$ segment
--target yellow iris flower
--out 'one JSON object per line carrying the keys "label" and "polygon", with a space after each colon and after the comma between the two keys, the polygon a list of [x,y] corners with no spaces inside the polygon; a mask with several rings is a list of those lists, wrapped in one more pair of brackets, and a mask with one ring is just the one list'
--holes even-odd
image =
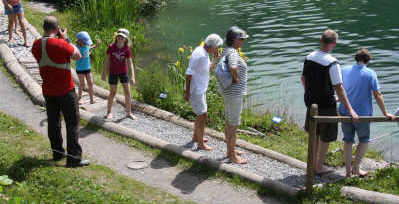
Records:
{"label": "yellow iris flower", "polygon": [[180,61],[176,61],[175,65],[176,67],[180,67]]}
{"label": "yellow iris flower", "polygon": [[246,56],[244,52],[243,53],[241,47],[240,49],[239,47],[238,52],[240,55],[240,56],[245,62],[248,61],[249,58]]}

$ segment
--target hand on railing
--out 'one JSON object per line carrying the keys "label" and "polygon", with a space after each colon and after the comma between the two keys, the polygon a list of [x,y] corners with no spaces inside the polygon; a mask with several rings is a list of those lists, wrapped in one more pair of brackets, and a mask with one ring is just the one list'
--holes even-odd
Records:
{"label": "hand on railing", "polygon": [[355,111],[353,109],[352,111],[351,109],[350,114],[352,118],[353,123],[354,122],[358,122],[359,121],[359,117]]}
{"label": "hand on railing", "polygon": [[385,116],[386,117],[390,119],[391,120],[395,120],[396,118],[396,116],[389,113],[386,113]]}

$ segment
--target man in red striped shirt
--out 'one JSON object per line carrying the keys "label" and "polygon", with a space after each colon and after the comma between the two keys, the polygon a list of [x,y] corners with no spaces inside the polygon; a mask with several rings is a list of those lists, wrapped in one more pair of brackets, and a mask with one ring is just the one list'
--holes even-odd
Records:
{"label": "man in red striped shirt", "polygon": [[[79,137],[78,131],[79,125],[79,109],[73,81],[71,73],[71,69],[70,58],[77,60],[81,58],[80,52],[74,45],[70,44],[67,35],[67,31],[59,29],[57,17],[49,16],[45,18],[43,26],[44,31],[44,35],[41,39],[37,39],[32,46],[32,52],[38,63],[40,68],[40,74],[43,80],[42,89],[44,97],[46,101],[46,108],[48,119],[48,134],[53,152],[53,160],[58,161],[67,155],[67,160],[66,167],[72,167],[87,166],[90,162],[81,159],[82,151],[81,147],[78,141]],[[61,131],[61,121],[60,116],[62,111],[65,120],[67,132],[67,153],[66,155],[63,146],[63,141]]]}

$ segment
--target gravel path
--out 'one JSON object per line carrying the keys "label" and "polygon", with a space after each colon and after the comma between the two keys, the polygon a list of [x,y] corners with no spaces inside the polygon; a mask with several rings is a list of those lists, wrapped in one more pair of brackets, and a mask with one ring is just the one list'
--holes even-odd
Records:
{"label": "gravel path", "polygon": [[[119,105],[115,105],[113,112],[114,117],[113,121],[127,127],[135,129],[174,144],[186,147],[193,151],[197,151],[207,157],[229,163],[225,157],[226,149],[226,144],[222,141],[210,137],[208,143],[214,150],[210,152],[197,150],[196,145],[191,143],[192,130],[144,114],[140,112],[134,112],[138,119],[133,121],[124,117],[125,113],[123,108]],[[305,177],[305,172],[300,169],[292,167],[288,165],[269,158],[265,156],[241,149],[244,152],[243,157],[249,160],[248,164],[244,165],[228,164],[236,167],[241,168],[261,176],[293,186],[298,187],[303,186]],[[30,48],[23,47],[23,38],[16,36],[16,40],[8,44],[18,59],[27,69],[30,74],[41,84],[41,80],[38,71],[38,66],[30,52]],[[7,29],[7,17],[1,14],[0,21],[0,41],[7,42],[8,38]],[[86,104],[84,104],[89,110],[91,106],[98,106],[98,104],[105,104],[103,99],[96,98],[97,104],[93,105],[87,104],[88,100],[86,92],[84,98]],[[98,111],[92,112],[100,116],[105,116],[105,107],[97,107]],[[31,45],[34,39],[31,32],[28,30],[28,41]],[[316,178],[317,182],[321,182],[320,178]]]}

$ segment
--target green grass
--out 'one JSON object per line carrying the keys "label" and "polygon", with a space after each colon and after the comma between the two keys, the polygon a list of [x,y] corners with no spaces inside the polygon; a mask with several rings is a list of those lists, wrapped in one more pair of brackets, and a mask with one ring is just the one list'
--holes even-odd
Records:
{"label": "green grass", "polygon": [[62,167],[56,167],[52,161],[48,142],[46,138],[34,132],[25,125],[10,116],[0,113],[0,175],[7,175],[16,182],[10,186],[2,186],[3,193],[0,196],[0,202],[5,199],[24,200],[20,203],[40,203],[44,202],[49,203],[114,203],[191,203],[193,202],[183,200],[177,197],[115,173],[110,169],[106,167],[93,164],[87,168],[69,169]]}
{"label": "green grass", "polygon": [[[354,201],[345,198],[340,195],[340,191],[343,186],[350,186],[357,187],[362,189],[397,195],[399,195],[399,170],[396,165],[382,169],[378,170],[374,173],[372,173],[366,178],[362,179],[358,177],[353,178],[344,180],[339,182],[335,184],[330,184],[324,188],[316,188],[314,193],[311,198],[303,198],[302,203],[332,203],[336,204],[347,203],[354,203]],[[355,202],[358,203],[363,203],[361,202]]]}

